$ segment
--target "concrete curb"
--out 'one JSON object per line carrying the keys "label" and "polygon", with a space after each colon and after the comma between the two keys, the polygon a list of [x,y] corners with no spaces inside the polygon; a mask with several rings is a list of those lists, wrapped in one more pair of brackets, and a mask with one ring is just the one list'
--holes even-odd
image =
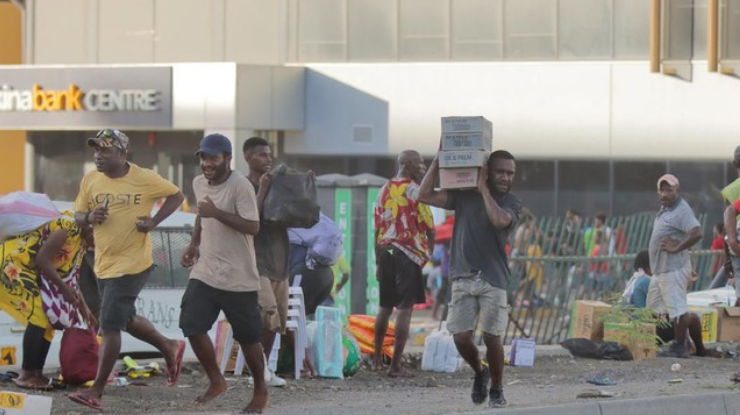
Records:
{"label": "concrete curb", "polygon": [[[539,407],[502,409],[492,409],[474,412],[467,412],[465,414],[527,415],[617,415],[628,414],[651,415],[740,415],[740,393],[712,393],[710,394],[666,396],[624,400],[602,400],[573,404]],[[458,415],[458,413],[446,414],[449,415]]]}

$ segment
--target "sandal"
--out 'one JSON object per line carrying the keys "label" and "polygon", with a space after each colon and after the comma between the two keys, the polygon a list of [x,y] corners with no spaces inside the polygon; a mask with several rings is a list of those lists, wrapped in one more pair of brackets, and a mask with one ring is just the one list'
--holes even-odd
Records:
{"label": "sandal", "polygon": [[740,372],[735,372],[730,378],[731,381],[735,383],[740,383]]}

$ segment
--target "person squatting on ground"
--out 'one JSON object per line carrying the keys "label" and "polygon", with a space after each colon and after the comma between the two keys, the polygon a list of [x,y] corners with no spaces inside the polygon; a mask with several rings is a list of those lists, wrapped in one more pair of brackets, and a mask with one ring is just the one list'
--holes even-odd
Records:
{"label": "person squatting on ground", "polygon": [[43,375],[43,370],[55,330],[42,304],[42,296],[40,287],[45,281],[54,285],[65,302],[72,307],[70,326],[78,322],[76,309],[80,311],[84,321],[94,323],[94,317],[87,307],[76,287],[76,283],[84,251],[85,236],[93,231],[88,227],[84,229],[75,224],[74,220],[68,216],[61,216],[34,230],[4,241],[0,246],[0,308],[19,323],[26,326],[23,337],[22,348],[23,357],[20,376],[13,380],[18,387],[25,389],[47,390],[51,388],[48,378]]}
{"label": "person squatting on ground", "polygon": [[[103,129],[93,138],[87,139],[87,145],[95,148],[94,159],[97,170],[86,173],[81,182],[79,192],[74,205],[76,222],[82,226],[93,225],[95,244],[95,268],[101,300],[99,327],[102,337],[96,378],[91,388],[67,395],[72,401],[102,411],[101,396],[121,350],[121,331],[125,330],[136,338],[155,346],[162,354],[166,360],[168,385],[175,386],[180,373],[185,342],[164,337],[145,317],[136,314],[135,300],[146,283],[153,266],[151,238],[148,233],[178,208],[185,198],[177,187],[154,172],[127,161],[129,139],[123,132],[111,129]],[[155,203],[164,197],[165,201],[153,218],[149,216]]]}
{"label": "person squatting on ground", "polygon": [[[647,298],[651,277],[653,275],[650,265],[649,255],[648,251],[642,251],[637,254],[633,265],[634,273],[626,285],[623,295],[626,303],[636,308],[646,308]],[[704,345],[702,337],[702,327],[701,318],[696,314],[689,311],[686,315],[689,338],[689,352],[693,353],[697,356],[704,356],[718,358],[722,358],[722,353],[715,350],[707,349]],[[675,321],[669,321],[666,326],[660,326],[656,328],[657,335],[663,343],[667,343],[675,339]],[[690,279],[689,285],[695,281]],[[663,356],[662,352],[658,356]],[[666,316],[657,316],[660,318]]]}
{"label": "person squatting on ground", "polygon": [[373,369],[382,370],[382,348],[388,325],[388,321],[395,306],[398,310],[395,325],[395,337],[394,350],[389,369],[387,373],[389,377],[408,377],[412,375],[400,364],[409,333],[414,304],[426,303],[425,284],[421,269],[431,257],[434,241],[434,225],[431,211],[429,207],[419,202],[419,183],[424,176],[426,169],[422,158],[418,152],[411,150],[405,150],[398,156],[398,174],[382,187],[375,202],[374,211],[376,274],[379,284],[379,303],[380,307],[375,324]]}
{"label": "person squatting on ground", "polygon": [[[262,346],[266,361],[268,360],[277,334],[285,335],[289,295],[289,272],[290,244],[287,228],[277,226],[263,220],[263,204],[270,187],[272,162],[271,151],[267,141],[259,137],[251,137],[243,143],[243,156],[249,167],[247,177],[253,186],[257,199],[257,205],[260,215],[260,224],[259,231],[254,239],[257,266],[260,277],[259,304],[262,310]],[[285,386],[285,381],[274,374],[266,367],[265,374],[269,386]]]}
{"label": "person squatting on ground", "polygon": [[648,307],[662,314],[667,314],[670,320],[675,321],[675,341],[663,355],[667,357],[688,358],[689,354],[687,345],[688,319],[687,292],[692,270],[688,249],[702,239],[702,229],[690,206],[680,195],[679,179],[669,173],[658,178],[657,187],[661,207],[654,221],[652,234],[649,243],[650,268],[654,274],[650,281],[646,303]]}
{"label": "person squatting on ground", "polygon": [[[420,202],[455,211],[455,223],[451,245],[450,278],[452,282],[452,296],[449,309],[447,328],[453,334],[455,343],[460,354],[476,373],[471,396],[474,404],[481,404],[490,396],[489,407],[500,408],[507,405],[503,392],[504,351],[502,340],[508,321],[507,287],[510,275],[505,248],[508,237],[518,222],[522,206],[520,199],[510,192],[515,173],[515,159],[509,152],[501,150],[492,153],[486,164],[479,169],[478,190],[450,191],[433,189],[438,175],[438,157],[435,158],[421,185]],[[473,341],[473,332],[479,313],[489,367],[487,371],[479,358],[478,348]]]}
{"label": "person squatting on ground", "polygon": [[182,265],[188,267],[193,266],[188,284],[182,299],[180,319],[180,327],[190,343],[209,380],[209,386],[205,392],[196,398],[196,405],[204,404],[226,391],[228,386],[216,360],[213,343],[208,333],[222,310],[231,325],[235,339],[240,345],[249,370],[254,380],[253,398],[241,413],[262,413],[268,406],[268,393],[264,377],[264,363],[261,341],[261,322],[258,295],[260,282],[255,259],[254,238],[260,227],[255,193],[253,187],[245,177],[231,170],[232,146],[228,138],[219,134],[212,134],[204,137],[196,154],[199,159],[202,173],[193,180],[193,190],[198,201],[196,223],[190,244],[182,258]]}

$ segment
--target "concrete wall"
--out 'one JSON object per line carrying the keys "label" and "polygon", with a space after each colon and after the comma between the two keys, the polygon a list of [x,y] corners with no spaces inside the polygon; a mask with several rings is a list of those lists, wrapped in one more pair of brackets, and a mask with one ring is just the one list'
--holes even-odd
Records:
{"label": "concrete wall", "polygon": [[[340,64],[316,64],[308,66],[306,101],[306,130],[290,134],[286,144],[286,152],[292,154],[353,153],[394,154],[405,148],[416,148],[429,156],[437,150],[440,131],[440,117],[454,115],[484,115],[494,124],[494,148],[507,148],[519,157],[601,159],[613,158],[648,159],[725,160],[739,142],[740,126],[736,114],[740,113],[740,80],[736,77],[707,73],[705,63],[697,63],[693,69],[693,80],[649,73],[647,62],[603,62],[543,63]],[[352,144],[350,134],[351,126],[357,123],[375,125],[376,144],[362,148]],[[381,122],[384,117],[388,119],[387,132]]]}

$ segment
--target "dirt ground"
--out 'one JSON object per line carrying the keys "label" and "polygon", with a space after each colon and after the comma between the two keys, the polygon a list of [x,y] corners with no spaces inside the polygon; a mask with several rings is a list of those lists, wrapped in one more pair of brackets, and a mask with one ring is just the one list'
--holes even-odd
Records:
{"label": "dirt ground", "polygon": [[[715,359],[694,357],[688,360],[665,358],[625,362],[604,361],[566,357],[536,357],[535,367],[506,367],[504,380],[506,397],[511,408],[552,405],[584,401],[577,394],[591,390],[601,390],[614,393],[615,397],[603,399],[629,399],[645,397],[739,391],[740,387],[729,380],[731,373],[740,369],[740,358]],[[488,407],[472,405],[469,398],[473,372],[467,367],[461,371],[449,374],[424,372],[414,368],[415,377],[410,379],[394,379],[363,369],[353,378],[344,380],[312,379],[289,380],[285,388],[270,388],[270,407],[266,413],[303,415],[316,414],[442,414],[471,412]],[[167,387],[162,376],[147,379],[140,384],[123,387],[109,386],[103,400],[106,414],[176,414],[186,412],[210,414],[228,414],[245,406],[251,394],[247,377],[227,377],[231,388],[223,395],[203,408],[193,407],[193,399],[206,388],[207,382],[197,363],[191,361],[185,365],[181,379],[176,387]],[[75,415],[95,412],[69,401],[65,396],[71,389],[41,393],[54,398],[52,414]],[[617,382],[616,386],[592,386],[585,381],[593,375],[606,376]],[[417,365],[421,356],[417,354],[409,354],[409,364]],[[671,372],[671,366],[678,361],[683,366],[679,372]],[[16,390],[14,384],[5,384],[5,389]],[[677,378],[683,379],[681,383],[668,383]]]}

